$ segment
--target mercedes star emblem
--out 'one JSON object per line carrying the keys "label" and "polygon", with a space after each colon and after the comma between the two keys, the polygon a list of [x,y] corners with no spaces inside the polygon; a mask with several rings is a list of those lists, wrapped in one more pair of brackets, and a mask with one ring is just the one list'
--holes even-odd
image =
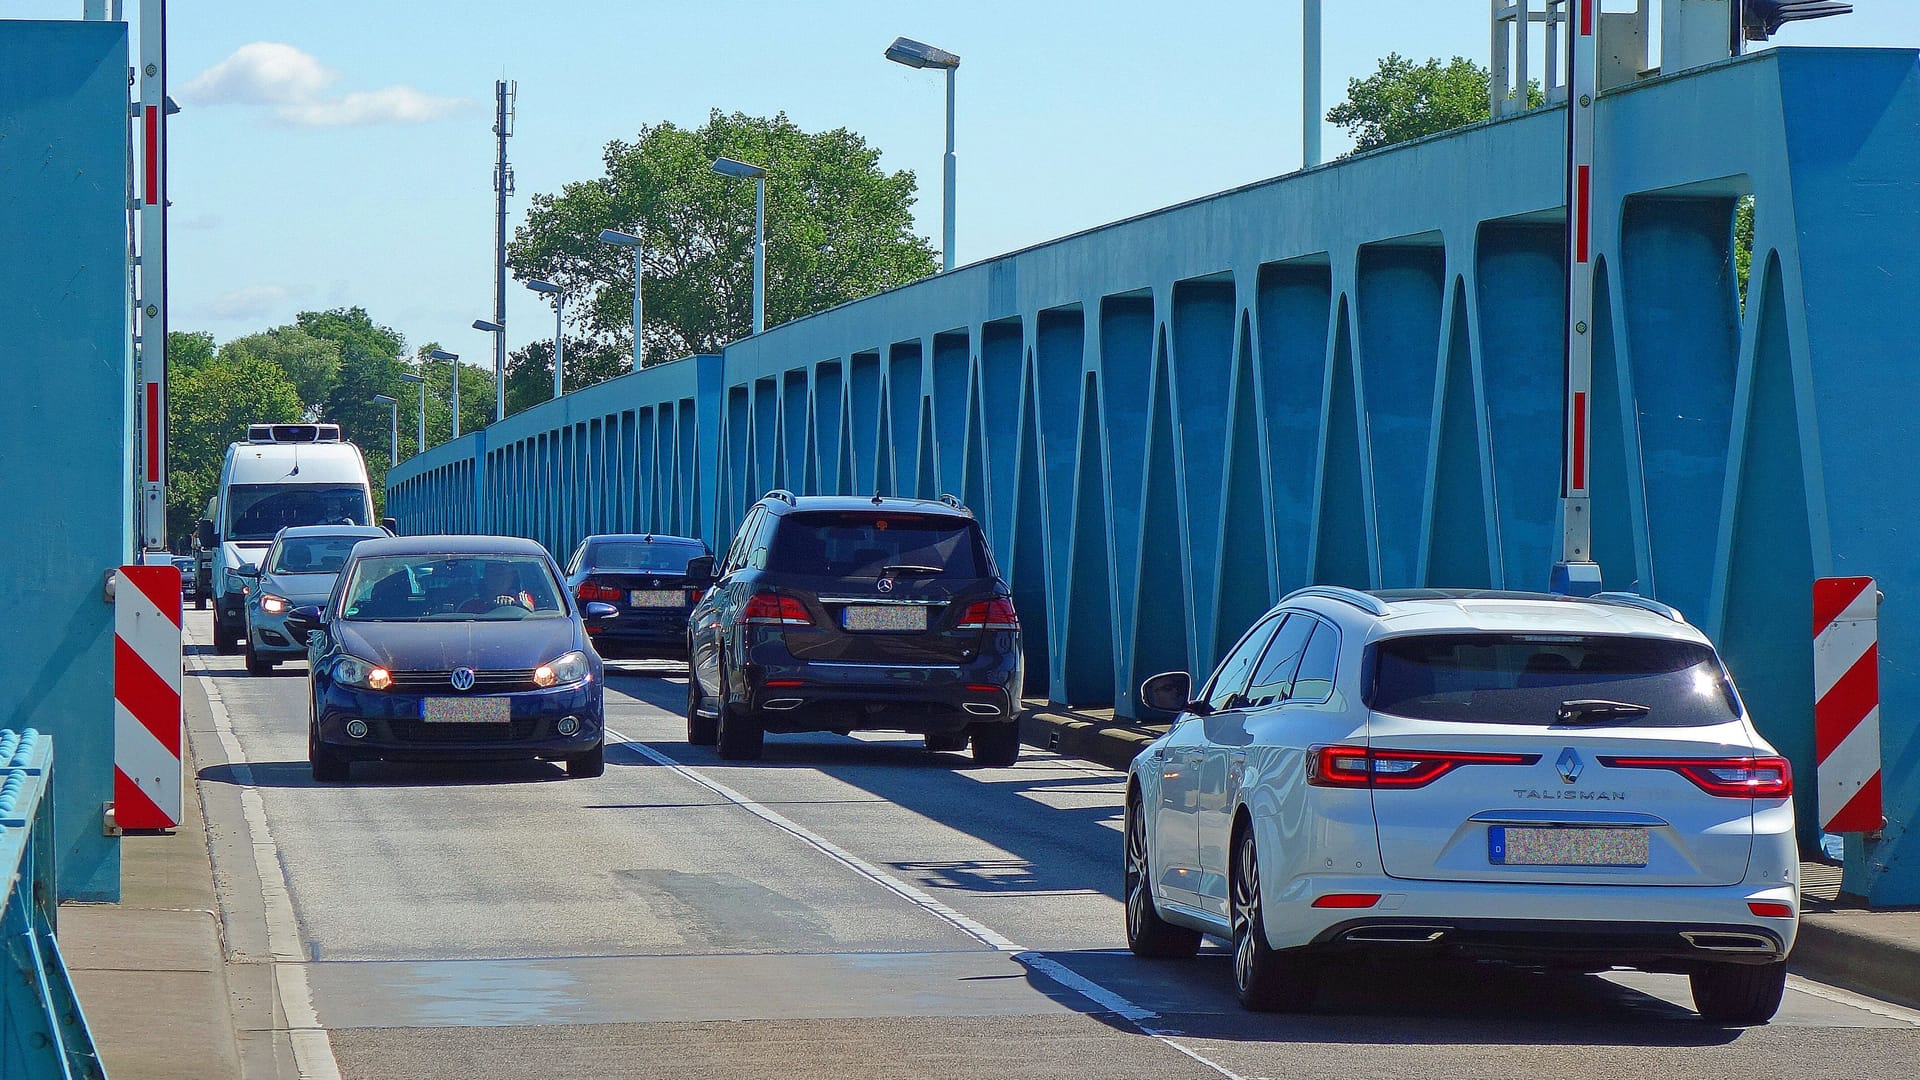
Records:
{"label": "mercedes star emblem", "polygon": [[894,587],[894,583],[892,579],[883,577],[877,581],[877,589],[881,592],[891,592]]}

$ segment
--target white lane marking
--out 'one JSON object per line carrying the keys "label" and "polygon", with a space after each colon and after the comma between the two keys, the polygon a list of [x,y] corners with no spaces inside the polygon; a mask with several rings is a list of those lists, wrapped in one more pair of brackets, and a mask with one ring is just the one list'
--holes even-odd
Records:
{"label": "white lane marking", "polygon": [[206,664],[199,654],[189,654],[194,668],[202,674],[212,720],[234,778],[241,788],[240,797],[257,874],[261,883],[269,951],[273,962],[276,989],[285,1018],[297,1072],[301,1080],[339,1080],[339,1072],[327,1032],[320,1024],[315,1011],[300,944],[300,937],[282,862],[270,829],[264,804],[218,688],[218,679],[207,674]]}
{"label": "white lane marking", "polygon": [[1892,1003],[1879,1000],[1790,973],[1786,982],[1789,990],[1807,995],[1835,1004],[1860,1010],[1882,1018],[1920,1027],[1920,1012]]}
{"label": "white lane marking", "polygon": [[1173,1040],[1179,1032],[1152,1024],[1160,1015],[1050,959],[1020,946],[992,929],[946,905],[914,885],[897,878],[782,815],[674,760],[646,743],[625,736],[609,727],[606,731],[639,754],[702,787],[817,850],[869,882],[891,892],[1022,965],[1081,995],[1100,1011],[1117,1015],[1146,1035],[1161,1042],[1229,1080],[1244,1080],[1228,1068]]}

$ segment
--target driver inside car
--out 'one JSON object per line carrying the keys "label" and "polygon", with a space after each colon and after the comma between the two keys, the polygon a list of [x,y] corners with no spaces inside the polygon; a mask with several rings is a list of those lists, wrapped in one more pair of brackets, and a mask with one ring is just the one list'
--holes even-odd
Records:
{"label": "driver inside car", "polygon": [[487,562],[478,590],[478,595],[461,605],[461,612],[482,613],[510,606],[517,606],[530,613],[535,607],[532,595],[521,587],[519,576],[510,564],[497,562]]}

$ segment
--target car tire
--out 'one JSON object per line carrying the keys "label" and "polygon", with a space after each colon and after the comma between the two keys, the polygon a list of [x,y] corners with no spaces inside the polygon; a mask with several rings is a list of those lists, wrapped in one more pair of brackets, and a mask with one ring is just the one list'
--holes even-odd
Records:
{"label": "car tire", "polygon": [[1186,959],[1195,956],[1202,942],[1201,932],[1166,922],[1158,912],[1151,891],[1152,875],[1145,816],[1140,797],[1136,794],[1129,801],[1125,814],[1125,831],[1123,897],[1128,948],[1137,956],[1160,959]]}
{"label": "car tire", "polygon": [[206,595],[202,594],[196,593],[194,600],[194,605],[196,610],[206,610],[208,606]]}
{"label": "car tire", "polygon": [[234,655],[240,652],[240,636],[231,630],[225,622],[220,619],[216,613],[214,621],[214,630],[213,634],[215,650],[218,655]]}
{"label": "car tire", "polygon": [[1757,965],[1723,963],[1708,965],[1690,974],[1690,985],[1696,1009],[1704,1021],[1724,1025],[1749,1026],[1767,1023],[1773,1018],[1782,1000],[1787,972],[1787,962],[1783,960]]}
{"label": "car tire", "polygon": [[316,730],[310,727],[308,753],[313,781],[320,783],[340,783],[350,780],[350,762],[320,743]]}
{"label": "car tire", "polygon": [[602,776],[605,770],[604,749],[604,741],[596,744],[591,750],[580,754],[568,756],[565,760],[565,767],[570,778],[579,779],[593,778]]}
{"label": "car tire", "polygon": [[[729,702],[723,696],[720,700],[716,742],[719,757],[726,760],[755,760],[762,756],[764,741],[764,728],[746,709]],[[725,684],[722,680],[723,695]]]}
{"label": "car tire", "polygon": [[245,664],[247,672],[253,676],[268,676],[273,674],[277,662],[261,656],[248,644],[244,649]]}
{"label": "car tire", "polygon": [[965,732],[948,734],[936,734],[930,733],[924,735],[925,748],[929,753],[946,752],[955,752],[964,750],[968,747],[969,737]]}
{"label": "car tire", "polygon": [[719,731],[719,717],[704,716],[700,712],[702,697],[697,677],[690,668],[688,684],[688,700],[686,710],[687,732],[686,738],[689,745],[700,746],[712,746],[717,742]]}
{"label": "car tire", "polygon": [[1276,950],[1270,945],[1265,929],[1256,843],[1250,826],[1238,829],[1229,892],[1229,908],[1236,987],[1243,1006],[1257,1012],[1294,1012],[1310,1006],[1316,989],[1317,969],[1299,950]]}
{"label": "car tire", "polygon": [[980,767],[1001,768],[1014,766],[1018,759],[1021,748],[1018,721],[1003,721],[995,723],[978,725],[973,728],[971,737],[973,761]]}

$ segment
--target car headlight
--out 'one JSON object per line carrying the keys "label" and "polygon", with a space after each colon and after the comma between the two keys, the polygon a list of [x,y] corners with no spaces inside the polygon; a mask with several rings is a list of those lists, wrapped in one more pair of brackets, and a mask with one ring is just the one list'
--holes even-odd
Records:
{"label": "car headlight", "polygon": [[375,690],[384,690],[392,685],[392,675],[385,669],[354,656],[343,655],[334,662],[333,677],[336,681],[352,686]]}
{"label": "car headlight", "polygon": [[585,652],[573,651],[535,669],[533,680],[538,687],[548,687],[585,681],[589,676],[589,665]]}
{"label": "car headlight", "polygon": [[262,593],[259,598],[259,605],[262,611],[271,615],[279,615],[289,610],[292,605],[289,600],[270,593]]}

